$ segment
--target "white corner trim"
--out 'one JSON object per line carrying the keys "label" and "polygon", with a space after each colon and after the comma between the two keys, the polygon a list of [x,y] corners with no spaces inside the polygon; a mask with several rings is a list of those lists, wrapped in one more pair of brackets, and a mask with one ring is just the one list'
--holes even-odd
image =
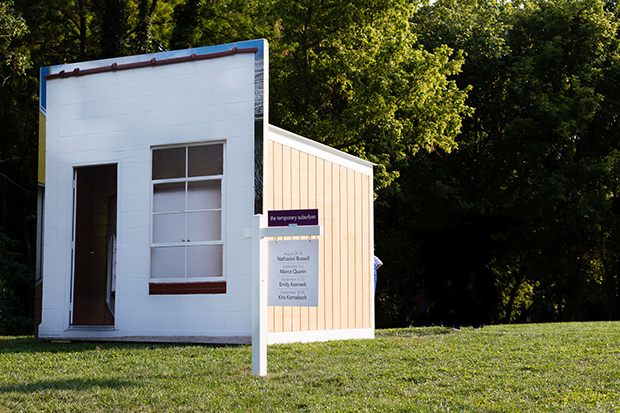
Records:
{"label": "white corner trim", "polygon": [[354,170],[372,177],[374,163],[368,161],[316,141],[304,137],[280,128],[270,124],[269,129],[268,140],[287,146],[300,151],[337,164]]}
{"label": "white corner trim", "polygon": [[349,329],[327,330],[318,330],[291,332],[272,332],[268,333],[267,340],[267,344],[279,344],[305,342],[322,342],[334,340],[365,339],[374,339],[375,336],[373,328],[364,328],[362,329]]}

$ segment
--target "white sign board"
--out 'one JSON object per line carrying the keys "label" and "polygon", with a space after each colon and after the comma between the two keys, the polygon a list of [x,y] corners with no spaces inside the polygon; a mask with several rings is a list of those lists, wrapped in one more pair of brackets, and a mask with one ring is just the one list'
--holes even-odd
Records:
{"label": "white sign board", "polygon": [[319,240],[286,240],[269,242],[268,299],[268,306],[318,306],[319,268]]}

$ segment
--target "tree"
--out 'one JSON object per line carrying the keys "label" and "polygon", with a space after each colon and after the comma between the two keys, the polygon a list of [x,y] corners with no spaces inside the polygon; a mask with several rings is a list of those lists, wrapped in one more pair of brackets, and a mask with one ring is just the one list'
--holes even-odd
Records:
{"label": "tree", "polygon": [[136,51],[139,53],[149,53],[152,49],[152,24],[153,18],[157,5],[157,0],[138,0],[138,9],[137,22],[135,31],[136,35]]}
{"label": "tree", "polygon": [[[34,82],[25,73],[31,66],[30,54],[23,40],[29,30],[24,20],[15,10],[11,1],[0,2],[0,128],[2,135],[0,142],[0,334],[11,333],[31,333],[28,320],[32,320],[32,308],[34,287],[32,273],[23,262],[32,263],[34,254],[31,248],[31,236],[34,222],[32,212],[35,199],[36,171],[33,162],[36,152],[36,146],[30,138],[36,129],[36,123],[27,109],[29,105],[35,104],[36,95],[33,91]],[[25,252],[23,257],[17,258],[16,249]],[[7,233],[20,242],[10,241]]]}
{"label": "tree", "polygon": [[514,15],[514,29],[509,40],[512,49],[513,63],[508,67],[507,102],[514,110],[513,119],[507,124],[505,142],[499,141],[495,150],[514,153],[513,159],[503,170],[507,192],[520,194],[518,199],[511,200],[512,208],[526,213],[530,234],[527,238],[530,248],[524,251],[525,262],[539,264],[526,269],[538,278],[525,277],[538,283],[532,312],[541,318],[578,319],[601,317],[590,295],[601,296],[602,263],[605,259],[605,238],[617,228],[617,217],[610,208],[614,193],[617,134],[613,127],[615,116],[608,108],[617,106],[620,95],[609,87],[609,76],[616,79],[618,54],[617,23],[613,15],[605,11],[605,2],[587,0],[579,2],[539,1],[528,3]]}
{"label": "tree", "polygon": [[[36,150],[36,142],[31,139],[37,130],[35,117],[27,109],[29,105],[36,104],[35,82],[25,74],[31,66],[30,54],[24,42],[28,29],[24,21],[15,11],[11,2],[0,3],[0,127],[2,131],[2,139],[0,143],[0,230],[6,231],[15,239],[20,241],[27,260],[31,262],[33,255],[31,248],[29,225],[33,223],[29,214],[36,196],[36,181],[32,179],[36,174],[35,160]],[[17,212],[18,220],[11,212],[14,207]]]}
{"label": "tree", "polygon": [[34,306],[34,298],[33,273],[32,268],[20,262],[18,255],[12,251],[14,242],[9,239],[4,232],[0,232],[0,335],[24,335],[32,333],[32,325]]}
{"label": "tree", "polygon": [[[127,32],[127,12],[128,0],[95,0],[97,13],[94,17],[98,24],[100,50],[99,57],[103,58],[116,57],[125,55],[126,47],[125,39]],[[147,11],[144,11],[145,14],[140,16],[139,22],[140,36],[136,38],[143,43],[139,47],[145,47],[148,42],[148,28]]]}
{"label": "tree", "polygon": [[171,48],[176,49],[228,43],[257,38],[270,38],[273,17],[264,11],[269,7],[270,2],[240,0],[214,1],[203,2],[191,0],[187,0],[177,5],[174,12],[175,25],[171,40]]}
{"label": "tree", "polygon": [[200,4],[200,0],[185,0],[185,2],[177,5],[174,10],[174,18],[175,24],[170,43],[170,47],[172,50],[179,49],[184,49],[198,46],[198,38],[200,15],[199,17]]}
{"label": "tree", "polygon": [[272,122],[288,129],[378,163],[376,181],[378,189],[388,187],[398,175],[399,163],[421,149],[443,148],[448,151],[455,147],[454,137],[458,134],[463,116],[470,112],[464,101],[467,93],[448,78],[460,70],[462,56],[445,47],[429,52],[417,46],[408,21],[414,10],[409,1],[350,1],[337,3],[325,0],[311,3],[275,1],[270,12],[276,17],[271,63],[271,87],[279,93],[272,95]]}
{"label": "tree", "polygon": [[[604,291],[610,286],[617,292],[617,270],[605,269],[605,262],[618,262],[608,253],[615,250],[617,218],[613,205],[616,194],[617,129],[614,125],[619,96],[615,84],[618,65],[617,22],[612,14],[605,11],[605,3],[597,1],[564,2],[534,0],[515,7],[484,1],[438,1],[413,18],[417,27],[424,32],[420,39],[426,43],[447,42],[451,47],[464,50],[468,57],[457,82],[474,86],[468,103],[476,109],[475,116],[464,124],[457,153],[431,159],[434,179],[427,187],[440,187],[444,193],[439,202],[453,200],[452,216],[470,212],[518,217],[523,224],[514,233],[513,248],[494,262],[503,297],[503,320],[521,319],[547,320],[602,318],[618,300]],[[422,199],[432,199],[429,194],[423,192]]]}
{"label": "tree", "polygon": [[51,0],[43,2],[35,0],[16,0],[15,5],[16,9],[25,20],[30,28],[30,32],[27,40],[29,49],[32,55],[35,66],[41,66],[87,60],[98,54],[91,49],[96,49],[96,42],[92,34],[91,26],[93,15],[86,0]]}

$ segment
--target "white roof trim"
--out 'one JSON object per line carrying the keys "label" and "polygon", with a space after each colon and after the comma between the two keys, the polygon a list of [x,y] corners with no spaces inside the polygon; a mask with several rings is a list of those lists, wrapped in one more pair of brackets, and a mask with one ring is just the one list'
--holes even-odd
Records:
{"label": "white roof trim", "polygon": [[355,156],[315,141],[290,132],[270,124],[269,129],[268,140],[287,146],[300,151],[357,171],[373,177],[373,167],[375,164]]}

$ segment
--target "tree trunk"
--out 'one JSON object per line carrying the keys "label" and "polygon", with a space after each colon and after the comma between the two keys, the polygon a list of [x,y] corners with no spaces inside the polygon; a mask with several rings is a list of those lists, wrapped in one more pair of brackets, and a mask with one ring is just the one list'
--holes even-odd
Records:
{"label": "tree trunk", "polygon": [[514,310],[514,301],[515,303],[517,293],[525,278],[522,274],[516,281],[514,286],[510,289],[510,297],[506,309],[506,314],[503,322],[507,324],[511,323],[512,314]]}

